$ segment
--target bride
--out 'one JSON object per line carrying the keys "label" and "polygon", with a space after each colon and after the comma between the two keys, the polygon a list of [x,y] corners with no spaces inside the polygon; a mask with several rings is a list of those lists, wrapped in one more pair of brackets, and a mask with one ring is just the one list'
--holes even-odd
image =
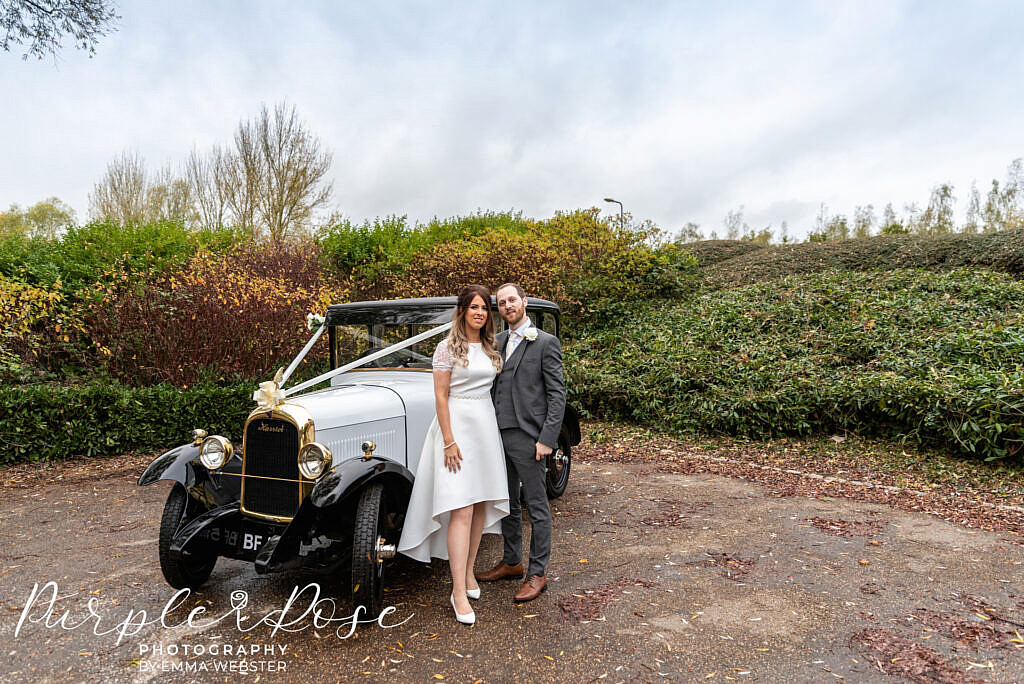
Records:
{"label": "bride", "polygon": [[480,590],[472,571],[483,532],[499,533],[498,524],[509,512],[508,489],[502,444],[490,393],[492,382],[501,368],[502,361],[496,349],[494,327],[490,311],[491,294],[481,285],[469,285],[460,292],[450,334],[438,344],[433,357],[433,371],[436,413],[425,440],[398,550],[420,562],[430,562],[431,556],[449,560],[453,589],[450,601],[460,623],[473,624],[476,616],[467,599],[480,597]]}

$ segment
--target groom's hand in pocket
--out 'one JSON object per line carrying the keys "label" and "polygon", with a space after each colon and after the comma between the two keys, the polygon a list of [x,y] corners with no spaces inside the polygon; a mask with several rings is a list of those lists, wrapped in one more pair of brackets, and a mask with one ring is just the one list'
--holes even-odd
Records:
{"label": "groom's hand in pocket", "polygon": [[536,442],[536,460],[540,461],[552,453],[553,449],[550,447],[539,442]]}

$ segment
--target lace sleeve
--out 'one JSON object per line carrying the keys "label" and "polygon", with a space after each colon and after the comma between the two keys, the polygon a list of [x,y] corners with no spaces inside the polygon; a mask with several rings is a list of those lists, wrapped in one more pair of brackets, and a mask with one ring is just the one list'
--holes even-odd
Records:
{"label": "lace sleeve", "polygon": [[453,366],[453,360],[448,348],[447,338],[438,344],[433,355],[432,365],[434,370],[445,371],[451,371]]}

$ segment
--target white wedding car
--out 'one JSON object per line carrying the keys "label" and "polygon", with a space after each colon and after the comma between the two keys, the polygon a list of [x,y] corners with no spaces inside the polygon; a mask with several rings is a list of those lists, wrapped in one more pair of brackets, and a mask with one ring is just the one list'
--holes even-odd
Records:
{"label": "white wedding car", "polygon": [[[435,413],[430,360],[435,346],[449,329],[456,298],[445,297],[351,303],[329,306],[324,323],[292,364],[253,396],[260,402],[241,427],[241,443],[197,428],[191,441],[156,458],[139,479],[140,486],[167,479],[175,482],[164,507],[159,538],[159,560],[165,579],[174,587],[197,587],[207,581],[219,556],[253,561],[257,574],[301,567],[348,575],[354,602],[375,617],[381,609],[385,562],[394,556],[425,435]],[[580,443],[578,413],[567,405],[557,448],[546,460],[548,497],[560,497],[568,484],[572,447]],[[285,390],[282,384],[326,329],[331,372]],[[560,323],[560,308],[550,301],[528,298],[527,312],[535,325],[557,337]],[[329,388],[300,393],[330,380]],[[492,300],[494,321],[503,323]]]}

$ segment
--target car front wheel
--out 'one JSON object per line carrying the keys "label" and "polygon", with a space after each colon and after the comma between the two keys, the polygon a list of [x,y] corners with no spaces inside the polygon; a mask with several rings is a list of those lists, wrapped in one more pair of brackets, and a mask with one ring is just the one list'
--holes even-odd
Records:
{"label": "car front wheel", "polygon": [[371,619],[375,619],[383,609],[384,562],[394,556],[397,539],[388,524],[387,500],[383,495],[383,484],[377,483],[368,486],[363,492],[357,505],[353,540],[351,586],[354,606],[363,606]]}
{"label": "car front wheel", "polygon": [[162,516],[158,543],[160,566],[166,581],[176,589],[189,588],[194,589],[206,582],[213,570],[217,560],[217,555],[198,555],[186,553],[175,559],[170,553],[170,547],[176,532],[199,513],[189,511],[189,497],[183,485],[175,483],[166,500]]}

